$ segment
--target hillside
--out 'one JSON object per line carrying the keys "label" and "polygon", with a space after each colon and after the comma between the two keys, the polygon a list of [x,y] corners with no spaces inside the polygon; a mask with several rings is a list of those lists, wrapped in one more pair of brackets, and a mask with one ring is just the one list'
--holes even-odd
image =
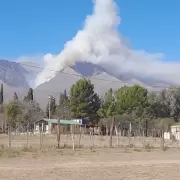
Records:
{"label": "hillside", "polygon": [[[113,88],[115,90],[125,85],[139,84],[145,87],[150,91],[158,91],[169,86],[168,83],[158,82],[152,82],[143,80],[133,76],[125,74],[120,76],[115,77],[107,72],[102,68],[100,66],[89,63],[78,63],[72,67],[65,68],[64,70],[60,72],[53,78],[49,81],[41,84],[34,89],[34,96],[36,100],[40,104],[42,108],[45,108],[48,101],[48,96],[52,95],[58,99],[59,99],[59,94],[66,89],[68,93],[72,85],[78,80],[84,77],[89,78],[95,86],[95,90],[101,97],[109,88]],[[27,93],[29,87],[33,87],[35,78],[36,78],[37,74],[41,72],[42,68],[36,63],[30,62],[25,62],[17,63],[5,60],[0,60],[0,83],[4,83],[4,91],[5,101],[8,101],[12,99],[14,92],[16,92],[21,100]]]}

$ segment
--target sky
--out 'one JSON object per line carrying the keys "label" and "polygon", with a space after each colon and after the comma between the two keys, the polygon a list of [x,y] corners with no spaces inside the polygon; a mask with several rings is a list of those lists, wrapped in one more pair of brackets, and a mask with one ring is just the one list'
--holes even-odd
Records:
{"label": "sky", "polygon": [[[56,54],[61,51],[65,42],[72,39],[78,30],[83,27],[83,23],[87,15],[91,14],[93,5],[91,0],[32,0],[0,0],[0,58],[4,58],[12,60],[22,56],[34,56],[49,53]],[[180,5],[180,1],[178,0],[169,1],[159,0],[115,0],[120,9],[121,24],[119,28],[120,33],[127,38],[133,48],[139,50],[144,50],[151,53],[164,53],[166,61],[180,61],[179,46],[180,48],[180,38],[179,34],[180,30],[180,22],[179,24],[180,14],[178,12]]]}

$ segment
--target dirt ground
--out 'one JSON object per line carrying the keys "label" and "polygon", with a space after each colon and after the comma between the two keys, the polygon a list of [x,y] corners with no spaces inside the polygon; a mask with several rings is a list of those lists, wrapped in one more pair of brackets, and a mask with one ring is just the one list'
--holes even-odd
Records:
{"label": "dirt ground", "polygon": [[123,151],[114,147],[113,149],[101,149],[91,150],[87,149],[81,150],[77,150],[74,152],[70,149],[65,149],[57,151],[31,152],[25,153],[17,157],[11,158],[4,157],[0,157],[0,180],[69,180],[114,180],[180,180],[180,155],[179,150],[170,150],[163,152],[164,151],[141,152],[135,152]]}
{"label": "dirt ground", "polygon": [[[39,150],[40,146],[40,138],[37,136],[28,136],[28,146],[32,148],[30,152],[26,152],[25,146],[27,146],[26,136],[12,136],[12,149],[18,149],[18,153],[16,152],[13,157],[9,158],[7,154],[8,148],[8,136],[4,135],[0,135],[0,180],[69,180],[123,180],[180,180],[180,157],[179,142],[172,143],[171,141],[165,141],[165,147],[170,147],[165,151],[160,151],[160,139],[133,137],[129,139],[126,137],[120,137],[119,141],[119,145],[117,148],[117,138],[113,137],[113,149],[106,148],[109,146],[109,141],[108,137],[101,137],[95,136],[93,139],[88,136],[82,136],[81,143],[82,149],[77,149],[78,139],[78,135],[74,137],[75,151],[72,150],[72,145],[73,143],[70,136],[61,135],[61,147],[65,149],[58,150],[54,148],[57,145],[56,136],[44,136],[42,140],[42,147],[41,151]],[[151,152],[144,152],[142,147],[147,144],[156,148],[147,150]],[[133,145],[131,149],[126,149],[129,144]]]}

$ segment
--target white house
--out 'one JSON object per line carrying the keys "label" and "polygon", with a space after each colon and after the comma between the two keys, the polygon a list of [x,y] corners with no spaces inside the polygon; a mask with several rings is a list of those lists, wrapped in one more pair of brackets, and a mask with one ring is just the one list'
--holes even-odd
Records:
{"label": "white house", "polygon": [[176,124],[176,125],[171,126],[171,131],[169,132],[164,132],[164,139],[168,140],[172,139],[172,136],[174,136],[175,140],[179,140],[180,142],[180,124]]}
{"label": "white house", "polygon": [[176,140],[180,140],[180,124],[175,125],[171,126],[171,133],[175,138]]}
{"label": "white house", "polygon": [[[57,129],[58,119],[42,119],[38,121],[37,120],[35,127],[35,133],[39,134],[40,132],[41,129],[44,133],[48,134],[51,134],[54,129],[55,131],[56,127]],[[81,119],[77,119],[67,120],[60,119],[60,122],[61,126],[70,125],[83,125],[85,124],[82,124],[86,122]]]}

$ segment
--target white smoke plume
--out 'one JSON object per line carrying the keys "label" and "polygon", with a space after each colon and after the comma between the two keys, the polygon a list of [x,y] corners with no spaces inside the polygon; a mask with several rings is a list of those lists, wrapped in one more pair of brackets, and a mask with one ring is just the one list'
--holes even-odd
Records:
{"label": "white smoke plume", "polygon": [[48,54],[44,56],[45,69],[50,69],[55,71],[49,71],[44,70],[37,76],[36,81],[36,86],[44,82],[49,80],[55,76],[57,72],[69,66],[73,65],[77,62],[90,62],[94,64],[98,64],[104,67],[105,69],[113,74],[132,73],[138,76],[142,76],[154,78],[154,79],[170,81],[177,84],[180,77],[180,63],[164,62],[163,60],[164,56],[161,54],[150,54],[143,51],[139,51],[131,49],[119,33],[118,27],[120,24],[120,17],[118,13],[118,8],[114,0],[94,0],[94,7],[92,15],[88,16],[85,21],[84,28],[78,32],[74,38],[66,43],[63,51],[62,51],[57,55]]}

